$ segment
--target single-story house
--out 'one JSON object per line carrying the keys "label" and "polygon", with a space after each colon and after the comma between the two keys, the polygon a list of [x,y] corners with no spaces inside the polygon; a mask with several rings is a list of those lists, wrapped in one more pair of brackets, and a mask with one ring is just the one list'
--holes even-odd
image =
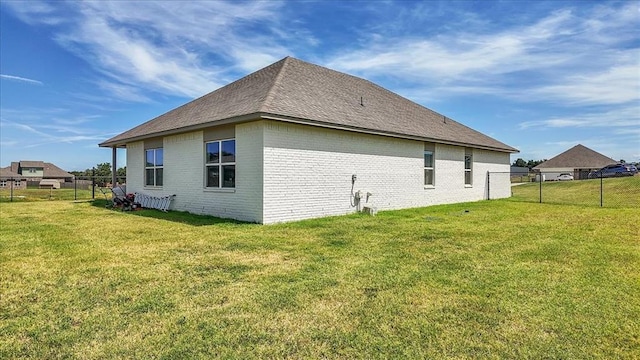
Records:
{"label": "single-story house", "polygon": [[11,166],[4,168],[25,178],[29,182],[39,183],[42,179],[54,179],[63,182],[72,182],[74,179],[74,175],[67,172],[55,165],[51,163],[40,161],[28,161],[23,160],[16,162],[11,162]]}
{"label": "single-story house", "polygon": [[290,57],[279,61],[103,142],[99,146],[112,148],[112,166],[116,167],[116,148],[126,148],[127,164],[127,191],[157,196],[176,195],[170,209],[266,224],[349,213],[367,207],[374,210],[397,209],[487,199],[489,194],[488,172],[500,172],[508,175],[491,180],[491,199],[509,197],[511,193],[509,180],[510,154],[519,151],[514,148],[411,101],[366,80]]}
{"label": "single-story house", "polygon": [[582,179],[587,179],[588,175],[591,171],[598,170],[608,165],[617,164],[616,160],[599,153],[580,144],[579,144],[566,151],[534,167],[533,170],[540,173],[546,181],[552,180],[556,180],[560,174],[567,173],[572,174],[575,180]]}
{"label": "single-story house", "polygon": [[11,189],[9,188],[18,189],[24,189],[27,187],[27,183],[26,179],[19,174],[12,171],[10,167],[6,167],[4,168],[0,168],[0,189],[4,188],[5,189]]}

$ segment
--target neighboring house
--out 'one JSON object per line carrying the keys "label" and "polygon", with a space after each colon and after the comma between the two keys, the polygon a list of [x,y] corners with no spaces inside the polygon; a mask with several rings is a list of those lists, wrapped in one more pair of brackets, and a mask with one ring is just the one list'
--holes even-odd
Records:
{"label": "neighboring house", "polygon": [[25,178],[29,182],[34,182],[38,183],[44,179],[54,179],[63,182],[72,182],[74,179],[74,175],[67,172],[61,169],[54,164],[41,161],[25,161],[23,160],[18,162],[12,162],[10,167],[4,168]]}
{"label": "neighboring house", "polygon": [[580,144],[532,168],[536,171],[540,172],[543,176],[545,180],[556,180],[560,174],[567,173],[572,174],[575,180],[582,179],[587,179],[589,172],[600,169],[608,165],[618,163],[613,159],[608,157],[586,147]]}
{"label": "neighboring house", "polygon": [[7,189],[11,188],[16,189],[23,189],[27,187],[27,183],[26,179],[19,174],[12,171],[10,167],[6,167],[4,168],[0,168],[0,189]]}
{"label": "neighboring house", "polygon": [[[407,208],[486,199],[488,195],[487,171],[509,174],[510,156],[516,149],[363,79],[292,58],[286,58],[101,143],[101,147],[111,147],[116,168],[116,148],[127,148],[127,191],[158,196],[176,194],[170,209],[262,223],[271,223],[349,213],[357,210],[365,204],[380,210]],[[510,197],[509,176],[491,180],[491,198]]]}

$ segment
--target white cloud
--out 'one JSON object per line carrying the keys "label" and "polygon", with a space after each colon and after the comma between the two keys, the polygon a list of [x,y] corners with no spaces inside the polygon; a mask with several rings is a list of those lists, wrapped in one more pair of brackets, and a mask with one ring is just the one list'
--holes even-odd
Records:
{"label": "white cloud", "polygon": [[54,108],[52,109],[35,109],[23,110],[3,109],[3,115],[0,121],[0,125],[3,129],[2,133],[2,146],[15,142],[22,143],[21,147],[30,148],[37,147],[48,144],[65,143],[74,143],[88,141],[93,143],[104,140],[109,135],[96,128],[95,120],[101,119],[101,115],[85,115],[65,116],[66,110]]}
{"label": "white cloud", "polygon": [[27,6],[9,1],[8,5],[23,20],[29,23],[53,25],[54,37],[58,42],[84,59],[107,78],[98,81],[98,85],[115,96],[130,101],[146,102],[150,99],[145,94],[151,91],[165,94],[192,97],[200,96],[217,88],[229,81],[229,71],[252,71],[288,54],[288,50],[271,38],[278,28],[274,25],[279,19],[278,10],[283,4],[277,1],[251,1],[238,3],[217,1],[203,2],[153,2],[149,1],[127,2],[79,2],[59,3],[54,7],[46,3],[31,1]]}
{"label": "white cloud", "polygon": [[4,74],[0,74],[0,78],[4,79],[13,80],[30,83],[35,84],[42,85],[44,84],[40,81],[32,79],[16,76]]}
{"label": "white cloud", "polygon": [[382,29],[377,29],[378,33],[369,36],[369,41],[356,50],[345,52],[327,59],[327,66],[369,77],[391,77],[429,89],[423,90],[440,97],[459,94],[461,89],[470,94],[485,94],[528,102],[542,101],[575,105],[611,105],[627,103],[640,100],[640,55],[637,46],[631,46],[637,39],[637,4],[627,4],[621,8],[597,6],[586,13],[568,10],[557,11],[535,22],[514,27],[503,28],[497,32],[488,32],[480,27],[472,29],[476,32],[456,31],[445,32],[431,37],[382,36]]}
{"label": "white cloud", "polygon": [[[592,104],[622,104],[640,101],[640,77],[639,64],[636,59],[626,64],[619,66],[614,65],[602,72],[596,72],[584,74],[572,74],[562,78],[556,83],[534,89],[527,96],[535,95],[539,98],[561,99],[577,105]],[[636,55],[635,59],[640,58],[640,51],[633,51]],[[637,107],[635,111],[640,111]]]}
{"label": "white cloud", "polygon": [[555,128],[578,127],[584,128],[589,127],[616,128],[623,127],[640,128],[640,113],[637,106],[630,106],[626,107],[617,107],[608,111],[588,113],[576,114],[568,116],[558,117],[553,117],[547,119],[523,122],[519,124],[520,129],[538,128]]}

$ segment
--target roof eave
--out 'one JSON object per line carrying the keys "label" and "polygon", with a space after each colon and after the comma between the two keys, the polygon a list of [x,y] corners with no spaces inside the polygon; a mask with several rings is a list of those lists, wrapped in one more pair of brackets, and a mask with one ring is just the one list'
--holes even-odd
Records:
{"label": "roof eave", "polygon": [[321,127],[333,129],[357,132],[367,134],[385,136],[412,140],[433,142],[442,144],[473,147],[480,149],[504,152],[509,153],[519,153],[519,150],[512,148],[500,148],[469,143],[452,141],[434,138],[384,131],[365,128],[355,127],[314,120],[291,117],[281,115],[265,113],[261,115],[261,119],[273,120]]}
{"label": "roof eave", "polygon": [[174,135],[186,132],[201,130],[213,126],[217,126],[231,124],[235,124],[257,120],[261,118],[261,113],[252,113],[250,114],[242,115],[220,120],[215,120],[205,123],[190,126],[182,127],[170,130],[157,132],[115,140],[115,141],[108,140],[99,144],[99,147],[111,147],[124,148],[128,142],[129,143],[162,136]]}
{"label": "roof eave", "polygon": [[321,121],[262,112],[248,114],[196,125],[131,137],[100,143],[98,147],[123,148],[129,143],[161,136],[168,136],[191,131],[195,131],[214,126],[230,124],[235,124],[263,119],[266,120],[273,120],[332,129],[356,132],[360,133],[421,141],[426,141],[449,145],[474,147],[480,149],[510,153],[519,153],[519,150],[512,148],[502,148],[440,139],[379,130],[342,125]]}

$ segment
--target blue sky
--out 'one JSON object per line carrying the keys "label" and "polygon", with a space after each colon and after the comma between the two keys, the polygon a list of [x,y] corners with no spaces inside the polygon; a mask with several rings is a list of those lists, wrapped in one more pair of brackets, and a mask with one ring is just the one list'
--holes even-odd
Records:
{"label": "blue sky", "polygon": [[[511,158],[537,159],[550,158],[579,143],[616,159],[640,162],[640,2],[566,1],[241,1],[154,2],[150,1],[41,2],[33,0],[0,2],[0,167],[18,160],[44,160],[68,170],[83,170],[101,162],[111,162],[111,151],[96,144],[289,55],[369,80],[521,150]],[[119,152],[119,166],[125,165],[123,152]]]}

